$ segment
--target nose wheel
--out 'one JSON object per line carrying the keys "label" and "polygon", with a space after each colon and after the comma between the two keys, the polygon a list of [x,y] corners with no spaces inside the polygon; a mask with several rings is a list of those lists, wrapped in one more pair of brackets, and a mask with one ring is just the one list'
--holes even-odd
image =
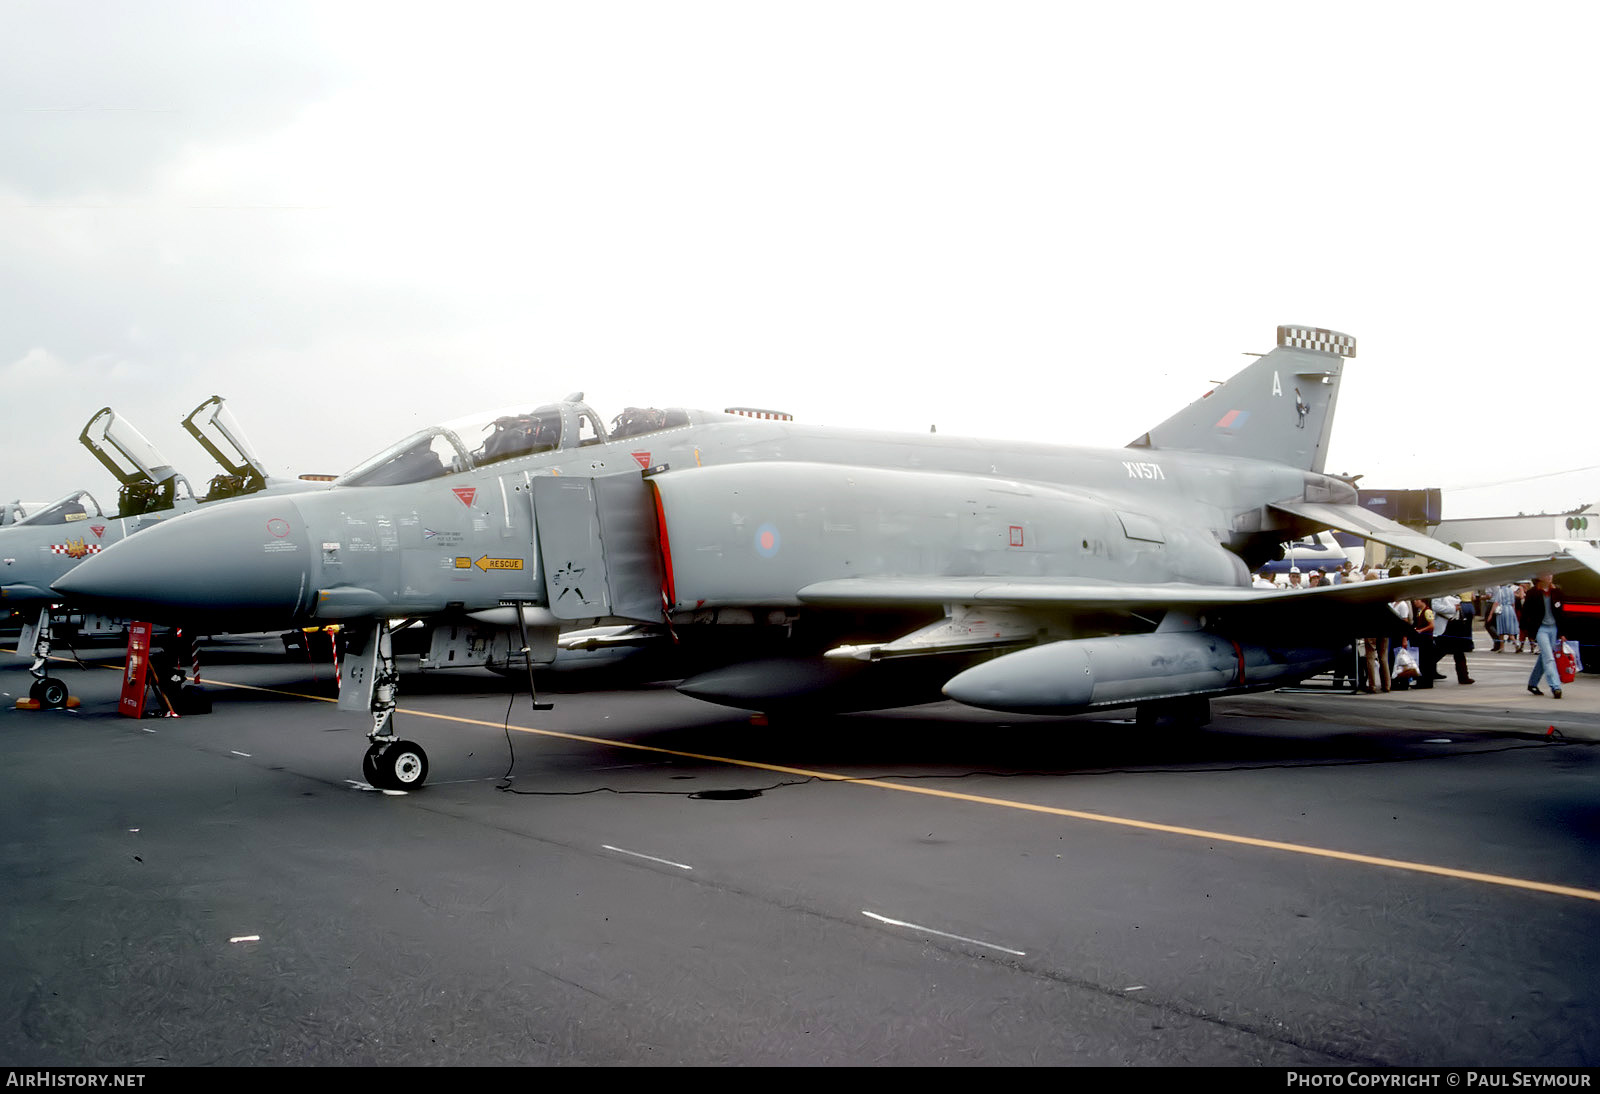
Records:
{"label": "nose wheel", "polygon": [[51,677],[44,677],[35,681],[30,687],[30,698],[38,702],[43,709],[54,709],[65,707],[69,696],[68,688],[64,682],[59,679]]}
{"label": "nose wheel", "polygon": [[425,781],[428,771],[428,761],[425,751],[412,741],[375,742],[364,755],[362,766],[365,781],[376,788],[391,790],[409,790],[419,788]]}

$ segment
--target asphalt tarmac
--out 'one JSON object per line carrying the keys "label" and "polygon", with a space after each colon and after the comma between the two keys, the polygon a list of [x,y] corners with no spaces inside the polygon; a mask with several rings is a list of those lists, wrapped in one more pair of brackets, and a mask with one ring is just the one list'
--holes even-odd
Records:
{"label": "asphalt tarmac", "polygon": [[1184,736],[1143,734],[1128,719],[999,717],[948,705],[762,725],[655,685],[553,694],[555,710],[536,712],[502,680],[481,671],[404,676],[399,725],[432,759],[425,789],[388,795],[359,783],[365,720],[333,710],[330,670],[287,662],[269,645],[238,644],[206,652],[213,714],[137,721],[115,715],[121,653],[105,650],[56,671],[83,700],[78,711],[14,711],[29,682],[25,658],[0,657],[0,1065],[525,1064],[763,1065],[1596,1065],[1600,1045],[1600,676],[1581,676],[1560,701],[1527,695],[1528,656],[1473,654],[1474,685],[1374,696],[1309,689],[1215,702],[1212,726]]}

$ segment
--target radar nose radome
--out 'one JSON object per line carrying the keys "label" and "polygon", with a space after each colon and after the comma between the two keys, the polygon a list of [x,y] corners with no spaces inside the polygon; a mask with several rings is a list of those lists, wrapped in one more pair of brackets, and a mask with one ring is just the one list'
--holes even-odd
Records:
{"label": "radar nose radome", "polygon": [[234,500],[161,522],[83,561],[51,586],[63,595],[93,602],[119,614],[160,621],[225,620],[230,629],[261,629],[294,624],[307,591],[311,554],[301,513],[288,497]]}

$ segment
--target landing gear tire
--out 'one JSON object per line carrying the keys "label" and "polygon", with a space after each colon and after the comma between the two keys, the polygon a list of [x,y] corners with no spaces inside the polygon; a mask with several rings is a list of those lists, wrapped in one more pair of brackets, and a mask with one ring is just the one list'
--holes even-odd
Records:
{"label": "landing gear tire", "polygon": [[370,785],[376,787],[381,787],[381,777],[378,759],[384,749],[384,745],[374,744],[365,753],[362,762],[362,768],[363,780]]}
{"label": "landing gear tire", "polygon": [[30,697],[39,703],[42,708],[53,709],[65,707],[70,693],[64,682],[56,678],[46,677],[34,682],[30,688]]}
{"label": "landing gear tire", "polygon": [[396,741],[385,744],[374,744],[366,753],[363,760],[363,773],[368,783],[377,788],[392,790],[412,790],[420,788],[427,778],[428,762],[425,751],[417,744],[407,741]]}

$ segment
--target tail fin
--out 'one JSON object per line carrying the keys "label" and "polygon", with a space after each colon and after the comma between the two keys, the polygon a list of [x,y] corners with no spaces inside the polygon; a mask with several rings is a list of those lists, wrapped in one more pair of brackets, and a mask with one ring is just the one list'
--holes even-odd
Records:
{"label": "tail fin", "polygon": [[1319,473],[1323,471],[1344,358],[1356,356],[1354,337],[1324,329],[1299,326],[1278,326],[1278,347],[1153,429],[1127,447],[1197,451],[1278,462]]}

